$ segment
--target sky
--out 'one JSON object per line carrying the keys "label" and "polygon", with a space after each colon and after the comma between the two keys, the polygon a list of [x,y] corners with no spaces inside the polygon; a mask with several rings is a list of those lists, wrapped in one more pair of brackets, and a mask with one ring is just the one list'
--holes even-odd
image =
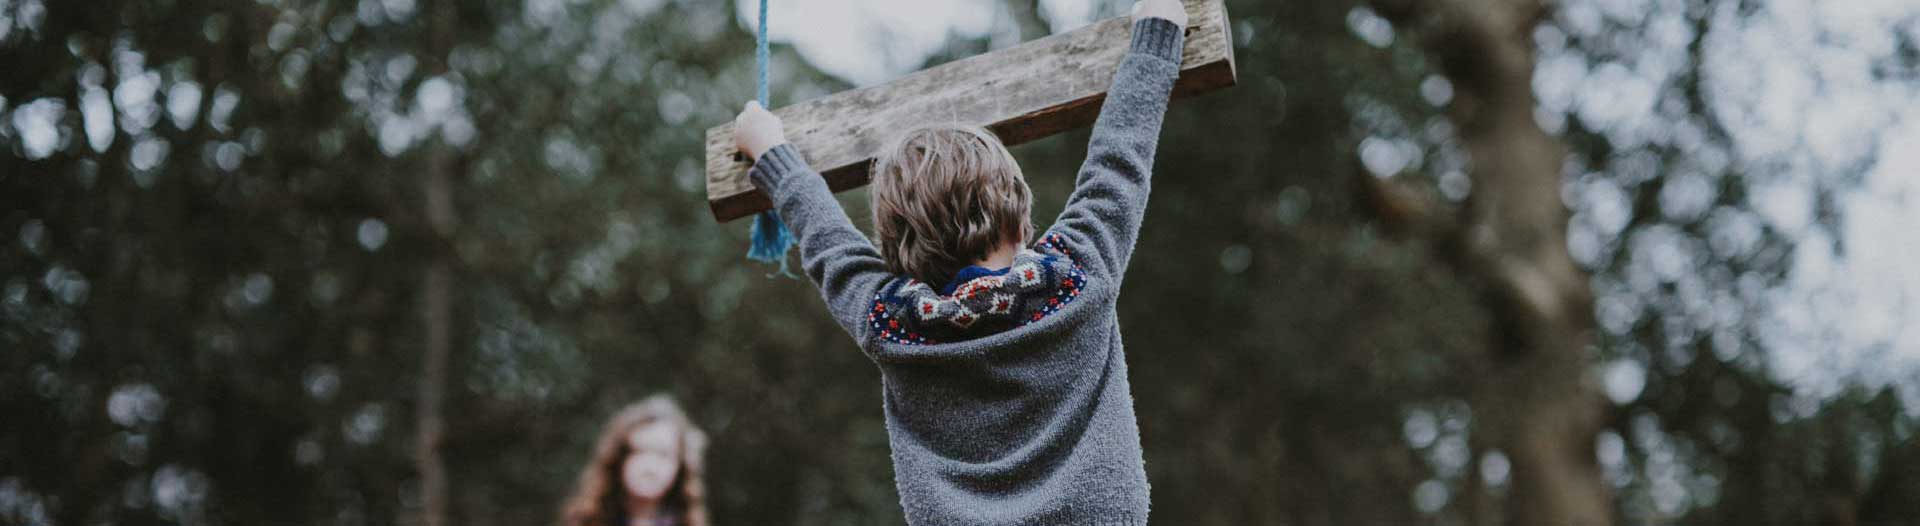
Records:
{"label": "sky", "polygon": [[[1896,52],[1898,31],[1920,40],[1920,3],[1907,0],[1769,0],[1751,17],[1724,9],[1708,38],[1704,70],[1714,110],[1733,131],[1734,159],[1701,156],[1697,172],[1666,173],[1674,181],[1661,197],[1663,207],[1706,213],[1711,181],[1703,175],[1728,166],[1773,174],[1756,180],[1757,217],[1728,217],[1725,237],[1737,241],[1766,225],[1801,239],[1789,285],[1768,300],[1774,309],[1757,322],[1765,327],[1770,372],[1806,396],[1825,399],[1852,382],[1899,386],[1910,407],[1920,409],[1920,324],[1920,220],[1920,96],[1920,82],[1878,82],[1874,76]],[[1556,132],[1570,114],[1602,129],[1617,144],[1675,143],[1699,138],[1675,137],[1673,123],[1659,118],[1659,93],[1684,66],[1692,31],[1678,16],[1685,3],[1678,0],[1565,0],[1554,27],[1535,37],[1542,48],[1535,84],[1543,127]],[[991,48],[1012,46],[1018,32],[999,0],[773,0],[771,40],[792,47],[811,64],[856,86],[870,86],[912,72],[951,37],[991,38]],[[1598,64],[1560,48],[1568,37],[1601,35],[1621,27],[1645,27],[1628,56]],[[1083,26],[1099,15],[1125,13],[1125,0],[1042,0],[1042,14],[1055,33]],[[1584,220],[1624,225],[1625,192],[1599,187],[1570,189]],[[1687,272],[1695,257],[1682,246],[1647,235],[1647,261],[1648,272]],[[1642,366],[1618,362],[1603,368],[1602,377],[1615,399],[1632,399],[1646,383]],[[1844,220],[1834,234],[1817,227],[1815,194],[1823,184],[1846,189],[1838,199]],[[1393,41],[1391,25],[1361,9],[1347,20],[1355,37],[1381,47]],[[754,28],[758,2],[736,0],[738,24]],[[1369,162],[1382,161],[1380,140],[1362,144]],[[1576,256],[1601,240],[1573,234]]]}
{"label": "sky", "polygon": [[[1896,30],[1920,41],[1920,3],[1902,0],[1777,0],[1765,3],[1764,14],[1724,24],[1738,29],[1709,36],[1708,74],[1725,115],[1744,116],[1733,130],[1739,157],[1754,163],[1784,163],[1783,175],[1757,189],[1761,214],[1778,229],[1802,235],[1790,290],[1774,304],[1780,306],[1773,363],[1777,377],[1819,396],[1830,394],[1848,377],[1877,385],[1920,376],[1920,264],[1920,142],[1920,82],[1877,82],[1874,71],[1896,54]],[[1841,178],[1860,173],[1861,182],[1839,198],[1844,223],[1835,236],[1811,226],[1814,213],[1813,186],[1823,179]],[[1920,393],[1910,384],[1905,392],[1910,407],[1920,400]],[[1635,0],[1609,0],[1597,4],[1635,4]],[[1844,253],[1832,250],[1836,240]],[[1733,19],[1730,12],[1715,15]]]}
{"label": "sky", "polygon": [[[878,84],[913,71],[931,55],[940,51],[951,36],[970,39],[988,37],[994,50],[1018,43],[1018,27],[1001,0],[769,0],[769,39],[776,44],[792,45],[811,65],[859,87]],[[1079,0],[1041,0],[1041,15],[1056,33],[1089,24],[1098,12],[1119,13],[1120,3],[1111,1]],[[756,27],[759,5],[758,0],[735,0],[738,23],[745,28]]]}

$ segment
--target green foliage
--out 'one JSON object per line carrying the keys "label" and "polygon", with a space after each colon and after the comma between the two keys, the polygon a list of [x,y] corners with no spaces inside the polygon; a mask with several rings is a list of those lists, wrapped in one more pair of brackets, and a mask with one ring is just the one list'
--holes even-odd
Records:
{"label": "green foliage", "polygon": [[[451,470],[454,520],[480,524],[550,523],[604,417],[654,391],[676,394],[713,437],[709,479],[715,518],[722,524],[899,524],[876,372],[826,315],[810,285],[745,262],[746,224],[714,224],[703,200],[702,133],[752,95],[752,41],[727,2],[644,0],[329,0],[89,1],[0,0],[0,255],[0,523],[412,524],[420,510],[413,426],[422,343],[421,270],[432,257],[455,261],[455,347],[445,457]],[[1506,499],[1505,456],[1475,441],[1472,394],[1493,344],[1479,290],[1439,262],[1431,245],[1385,233],[1354,192],[1364,143],[1414,151],[1399,178],[1459,202],[1451,172],[1465,168],[1422,53],[1405,43],[1368,44],[1352,28],[1371,14],[1349,2],[1233,2],[1241,86],[1176,105],[1164,136],[1151,212],[1121,309],[1157,519],[1173,524],[1400,524],[1473,519],[1470,499]],[[1624,516],[1642,516],[1670,478],[1687,488],[1690,524],[1799,524],[1832,495],[1862,496],[1862,517],[1913,517],[1914,418],[1888,393],[1858,391],[1816,408],[1767,377],[1758,353],[1721,361],[1721,346],[1752,350],[1754,339],[1696,339],[1670,349],[1651,320],[1599,335],[1601,359],[1645,364],[1646,392],[1620,407],[1608,434],[1626,459],[1609,468]],[[1038,196],[1041,222],[1059,212],[1088,135],[1077,131],[1016,149]],[[1793,240],[1775,233],[1753,254],[1699,265],[1705,291],[1732,290],[1747,271],[1776,287]],[[431,230],[419,181],[436,153],[453,157],[457,230],[442,236]],[[776,48],[776,101],[846,89],[784,48]],[[1564,135],[1597,177],[1644,145],[1617,145],[1574,120]],[[1589,264],[1601,294],[1634,278],[1625,258]],[[1646,321],[1688,308],[1681,299],[1641,302]],[[852,191],[842,203],[864,225],[865,193]],[[942,61],[986,49],[981,41],[958,41]],[[1731,190],[1714,204],[1737,212],[1753,205]],[[1655,228],[1661,216],[1635,208],[1633,229]],[[1660,193],[1658,178],[1627,190],[1636,200]],[[1651,149],[1665,163],[1686,152]]]}

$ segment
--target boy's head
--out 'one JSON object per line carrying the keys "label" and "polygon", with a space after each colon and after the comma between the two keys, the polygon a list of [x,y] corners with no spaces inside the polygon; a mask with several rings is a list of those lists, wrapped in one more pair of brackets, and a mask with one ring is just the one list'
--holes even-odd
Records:
{"label": "boy's head", "polygon": [[997,137],[979,127],[935,126],[908,131],[881,154],[872,171],[871,199],[877,243],[890,271],[938,286],[948,282],[962,269],[1007,246],[1019,246],[1032,237],[1034,228],[1030,219],[1031,193],[1015,160]]}

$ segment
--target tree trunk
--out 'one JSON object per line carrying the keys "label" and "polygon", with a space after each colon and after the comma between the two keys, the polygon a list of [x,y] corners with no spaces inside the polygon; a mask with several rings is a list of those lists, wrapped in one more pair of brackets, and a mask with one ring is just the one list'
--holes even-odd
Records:
{"label": "tree trunk", "polygon": [[[420,523],[425,526],[447,526],[450,522],[448,514],[449,498],[448,475],[443,457],[445,395],[448,383],[452,328],[452,262],[449,250],[456,226],[451,185],[454,154],[447,145],[433,142],[429,147],[427,171],[422,182],[427,220],[432,232],[421,302],[425,327],[422,373],[417,411],[417,456],[422,506]],[[446,57],[452,46],[453,6],[451,0],[439,0],[429,13],[429,72],[436,75],[446,73]]]}
{"label": "tree trunk", "polygon": [[[425,324],[425,343],[417,415],[417,458],[423,506],[421,524],[428,526],[445,526],[448,495],[446,469],[441,454],[444,426],[444,395],[448,381],[448,366],[452,325],[451,300],[451,265],[446,254],[437,252],[430,259],[425,274],[425,285],[422,290],[423,319]],[[424,183],[431,222],[436,232],[443,232],[451,228],[451,214],[439,212],[450,198],[446,152],[435,152],[432,156]]]}
{"label": "tree trunk", "polygon": [[1536,62],[1530,33],[1548,9],[1543,0],[1374,0],[1374,4],[1385,17],[1423,37],[1419,42],[1457,89],[1449,112],[1471,161],[1472,191],[1456,223],[1444,228],[1446,257],[1456,269],[1480,287],[1495,324],[1487,355],[1490,376],[1475,391],[1476,416],[1487,420],[1476,428],[1494,433],[1486,442],[1506,449],[1511,460],[1511,498],[1507,506],[1509,523],[1517,525],[1610,525],[1610,497],[1595,458],[1594,439],[1600,428],[1604,403],[1587,380],[1592,298],[1587,275],[1574,264],[1566,248],[1567,211],[1560,198],[1564,145],[1538,127],[1533,117],[1532,73]]}
{"label": "tree trunk", "polygon": [[1039,13],[1039,0],[1003,0],[1003,4],[1018,27],[1021,42],[1031,41],[1051,34],[1050,28],[1046,21],[1042,19]]}

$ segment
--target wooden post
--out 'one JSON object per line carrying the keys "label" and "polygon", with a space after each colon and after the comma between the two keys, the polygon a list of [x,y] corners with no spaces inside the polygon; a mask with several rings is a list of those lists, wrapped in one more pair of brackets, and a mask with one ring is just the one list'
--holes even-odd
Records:
{"label": "wooden post", "polygon": [[[870,162],[891,138],[923,123],[946,122],[987,127],[1011,146],[1092,124],[1095,120],[1112,78],[1131,43],[1131,18],[1123,17],[1102,21],[1074,31],[934,67],[882,85],[840,93],[773,111],[784,121],[788,136],[837,193],[866,184]],[[1175,98],[1231,87],[1237,81],[1229,19],[1222,0],[1186,0],[1190,21],[1181,75],[1174,89]],[[731,122],[707,130],[706,155],[708,200],[716,219],[725,222],[769,209],[771,201],[753,187],[746,174],[752,165],[735,154]]]}

